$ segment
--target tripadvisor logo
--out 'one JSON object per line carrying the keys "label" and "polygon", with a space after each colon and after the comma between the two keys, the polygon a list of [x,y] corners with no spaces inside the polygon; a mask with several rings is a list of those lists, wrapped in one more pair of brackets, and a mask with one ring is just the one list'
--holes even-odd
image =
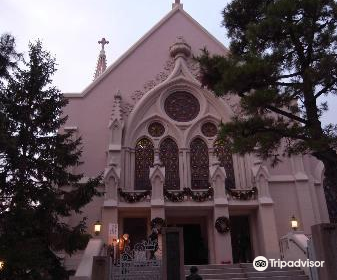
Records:
{"label": "tripadvisor logo", "polygon": [[260,271],[265,271],[268,267],[269,264],[267,258],[263,257],[264,256],[259,256],[255,258],[253,262],[253,268],[254,266],[255,270]]}
{"label": "tripadvisor logo", "polygon": [[269,260],[263,256],[259,256],[255,258],[253,262],[253,266],[256,270],[260,272],[265,271],[268,267],[269,266],[273,268],[276,267],[282,269],[286,267],[309,267],[307,268],[316,267],[323,267],[324,265],[324,261],[312,261],[308,259],[306,260],[288,261],[277,259],[279,260],[273,259],[269,259]]}

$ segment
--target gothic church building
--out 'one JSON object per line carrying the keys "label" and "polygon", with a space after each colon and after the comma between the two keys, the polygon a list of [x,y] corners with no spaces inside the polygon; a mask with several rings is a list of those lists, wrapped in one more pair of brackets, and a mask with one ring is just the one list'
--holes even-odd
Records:
{"label": "gothic church building", "polygon": [[[96,198],[83,209],[83,214],[70,216],[67,223],[72,224],[87,215],[88,232],[94,236],[93,225],[98,219],[102,225],[100,236],[105,244],[111,243],[113,239],[127,233],[132,245],[147,238],[151,231],[151,221],[156,218],[162,218],[168,226],[178,226],[184,228],[185,264],[214,264],[252,261],[258,255],[274,258],[280,257],[279,239],[290,230],[290,220],[293,215],[299,220],[300,230],[309,235],[311,225],[329,221],[322,186],[323,165],[309,156],[297,156],[286,158],[276,167],[252,155],[240,156],[229,152],[226,143],[217,140],[217,127],[222,122],[228,122],[238,109],[238,100],[232,97],[219,98],[201,86],[198,77],[198,66],[193,59],[205,47],[213,54],[226,55],[229,51],[185,11],[182,4],[176,3],[171,11],[121,57],[107,68],[104,48],[105,40],[101,41],[103,48],[100,54],[94,81],[81,93],[65,94],[69,102],[64,112],[69,117],[63,129],[74,131],[74,137],[83,137],[82,165],[73,169],[74,173],[84,173],[86,180],[101,173],[105,176],[100,188],[106,195]],[[66,265],[75,270],[82,257],[82,251],[71,258],[66,258]]]}

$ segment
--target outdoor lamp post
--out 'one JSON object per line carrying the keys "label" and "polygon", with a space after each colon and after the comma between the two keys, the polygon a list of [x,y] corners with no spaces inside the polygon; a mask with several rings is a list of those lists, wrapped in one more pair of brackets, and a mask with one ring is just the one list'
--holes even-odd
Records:
{"label": "outdoor lamp post", "polygon": [[294,231],[296,231],[298,229],[299,223],[297,219],[296,219],[294,215],[293,215],[291,219],[291,226]]}
{"label": "outdoor lamp post", "polygon": [[94,231],[96,236],[98,236],[100,234],[102,225],[100,222],[101,221],[97,221],[94,225]]}

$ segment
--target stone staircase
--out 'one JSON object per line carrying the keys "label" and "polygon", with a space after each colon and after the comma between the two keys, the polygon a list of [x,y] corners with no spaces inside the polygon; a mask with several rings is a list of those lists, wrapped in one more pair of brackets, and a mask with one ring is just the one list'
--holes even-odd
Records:
{"label": "stone staircase", "polygon": [[[226,265],[219,265],[215,264],[205,265],[197,265],[199,271],[199,275],[205,280],[214,280],[218,279],[235,280],[309,280],[309,277],[305,275],[303,271],[297,268],[282,268],[284,269],[268,267],[267,271],[261,272],[256,271],[251,263],[240,263],[242,264]],[[189,271],[190,265],[185,265],[185,274],[188,275]]]}

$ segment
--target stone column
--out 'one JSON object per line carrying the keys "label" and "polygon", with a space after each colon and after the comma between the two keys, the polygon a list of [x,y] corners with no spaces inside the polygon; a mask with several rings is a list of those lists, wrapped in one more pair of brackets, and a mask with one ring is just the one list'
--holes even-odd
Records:
{"label": "stone column", "polygon": [[150,172],[149,176],[152,188],[151,199],[151,208],[156,207],[164,208],[164,193],[165,171],[165,167],[163,167],[160,161],[158,151],[155,152],[154,161],[154,166],[150,168]]}
{"label": "stone column", "polygon": [[93,261],[92,278],[90,279],[95,280],[109,280],[109,258],[104,256],[95,256]]}
{"label": "stone column", "polygon": [[259,243],[261,244],[262,254],[264,256],[267,258],[272,258],[277,259],[280,257],[279,244],[278,242],[279,240],[277,233],[275,219],[273,204],[263,203],[260,202],[260,205],[258,211],[257,220],[259,231]]}
{"label": "stone column", "polygon": [[[154,166],[150,168],[150,179],[152,188],[151,201],[151,220],[155,218],[161,218],[165,220],[165,210],[164,193],[165,171],[165,167],[161,166],[162,165],[160,161],[158,151],[155,151]],[[160,258],[162,257],[162,237],[160,234],[158,237],[158,246],[159,248],[156,254],[157,257]]]}
{"label": "stone column", "polygon": [[218,218],[223,216],[229,218],[228,200],[225,191],[225,182],[226,174],[224,168],[220,166],[219,162],[214,156],[213,162],[210,168],[210,172],[211,184],[214,190],[214,200],[213,219],[214,247],[215,251],[214,254],[215,258],[215,262],[219,264],[223,262],[233,262],[232,255],[232,250],[231,237],[230,233],[219,233],[214,226],[217,219]]}
{"label": "stone column", "polygon": [[215,229],[214,225],[217,218],[223,216],[229,218],[228,204],[227,206],[223,205],[223,206],[218,205],[214,207],[214,221],[213,226],[215,250],[215,261],[218,265],[219,264],[223,262],[228,262],[232,263],[233,262],[232,255],[232,251],[231,236],[230,232],[226,233],[220,233]]}

